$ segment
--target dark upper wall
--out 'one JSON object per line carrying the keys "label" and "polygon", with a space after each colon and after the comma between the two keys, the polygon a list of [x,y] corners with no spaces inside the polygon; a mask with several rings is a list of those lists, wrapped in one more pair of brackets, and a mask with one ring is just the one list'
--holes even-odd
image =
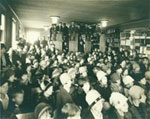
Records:
{"label": "dark upper wall", "polygon": [[150,19],[146,19],[142,20],[139,20],[127,23],[121,24],[120,27],[121,30],[131,29],[142,28],[146,28],[146,29],[150,28]]}
{"label": "dark upper wall", "polygon": [[106,30],[109,30],[119,28],[121,32],[124,31],[130,30],[134,30],[138,29],[141,30],[139,29],[143,30],[141,29],[150,30],[150,19],[144,19],[142,20],[138,20],[132,21],[125,23],[120,24],[107,27]]}
{"label": "dark upper wall", "polygon": [[16,37],[18,40],[19,36],[19,30],[20,24],[23,28],[23,26],[19,20],[16,16],[14,12],[13,14],[13,11],[12,11],[10,6],[8,5],[7,0],[0,0],[0,11],[5,15],[6,21],[6,22],[5,26],[6,24],[5,29],[6,27],[5,32],[5,43],[8,49],[9,48],[12,46],[12,20],[13,22],[12,18],[14,18],[16,22]]}

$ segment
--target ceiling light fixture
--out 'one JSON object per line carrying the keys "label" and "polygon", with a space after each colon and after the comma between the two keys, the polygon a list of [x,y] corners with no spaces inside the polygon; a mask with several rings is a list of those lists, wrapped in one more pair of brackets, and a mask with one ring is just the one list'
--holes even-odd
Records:
{"label": "ceiling light fixture", "polygon": [[52,24],[57,24],[59,19],[61,18],[58,16],[52,16],[54,17],[50,17],[52,21]]}
{"label": "ceiling light fixture", "polygon": [[108,20],[102,20],[101,22],[101,26],[104,27],[106,27],[108,23]]}

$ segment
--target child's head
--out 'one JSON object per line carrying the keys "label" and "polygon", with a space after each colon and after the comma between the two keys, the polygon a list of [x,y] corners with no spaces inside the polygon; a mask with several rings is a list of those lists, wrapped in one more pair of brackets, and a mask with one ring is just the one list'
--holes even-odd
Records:
{"label": "child's head", "polygon": [[140,70],[140,65],[138,63],[134,62],[132,66],[133,67],[133,71],[134,73],[138,73]]}
{"label": "child's head", "polygon": [[109,86],[107,84],[107,80],[106,73],[102,71],[98,71],[96,75],[99,83],[100,85],[100,86],[105,87]]}
{"label": "child's head", "polygon": [[116,73],[121,74],[122,73],[122,69],[121,65],[117,64],[115,68],[116,72]]}
{"label": "child's head", "polygon": [[15,72],[12,70],[10,69],[8,70],[6,75],[7,75],[9,83],[10,82],[14,82],[15,80]]}
{"label": "child's head", "polygon": [[10,69],[9,69],[3,73],[2,74],[0,78],[2,80],[1,83],[4,81],[6,82],[6,81],[10,82],[14,82],[15,80],[15,74],[14,70]]}
{"label": "child's head", "polygon": [[127,68],[125,68],[122,73],[123,76],[127,76],[129,72]]}
{"label": "child's head", "polygon": [[28,77],[27,74],[23,74],[20,81],[20,84],[27,85],[29,80],[28,81]]}
{"label": "child's head", "polygon": [[61,111],[64,117],[64,118],[69,119],[80,119],[81,118],[80,115],[81,112],[79,107],[74,104],[70,103],[68,103],[64,105]]}
{"label": "child's head", "polygon": [[14,88],[12,91],[11,97],[12,95],[12,101],[16,103],[17,105],[21,105],[24,99],[24,91],[22,89],[18,88]]}
{"label": "child's head", "polygon": [[113,92],[111,95],[110,100],[110,104],[115,107],[115,109],[119,112],[128,112],[128,106],[127,99],[128,101],[127,97],[126,97],[122,94],[117,92]]}
{"label": "child's head", "polygon": [[60,75],[60,81],[64,88],[65,87],[70,88],[72,83],[71,80],[70,76],[66,73],[64,73]]}
{"label": "child's head", "polygon": [[0,84],[0,93],[3,94],[7,94],[8,90],[8,82],[3,82],[5,83]]}
{"label": "child's head", "polygon": [[72,80],[74,80],[76,76],[76,69],[74,68],[70,68],[68,71],[68,73]]}
{"label": "child's head", "polygon": [[79,72],[81,76],[82,77],[86,77],[87,75],[87,67],[85,66],[83,66],[79,68]]}
{"label": "child's head", "polygon": [[116,74],[118,73],[114,73],[110,76],[111,82],[111,83],[119,85],[121,84],[120,77]]}
{"label": "child's head", "polygon": [[52,95],[53,92],[53,88],[52,84],[48,84],[46,87],[46,88],[44,92],[44,96],[48,97]]}
{"label": "child's head", "polygon": [[143,64],[148,65],[149,61],[148,57],[144,57],[142,60]]}
{"label": "child's head", "polygon": [[52,119],[53,113],[52,107],[49,105],[45,103],[41,102],[42,103],[39,103],[36,107],[34,111],[34,115],[36,119]]}
{"label": "child's head", "polygon": [[125,76],[123,79],[123,83],[127,89],[128,88],[129,88],[133,86],[134,84],[134,80],[131,76],[127,75],[129,76]]}
{"label": "child's head", "polygon": [[140,102],[141,103],[145,103],[146,99],[145,91],[142,87],[135,85],[133,86],[129,89],[129,96],[131,97],[133,104],[137,107],[139,107]]}

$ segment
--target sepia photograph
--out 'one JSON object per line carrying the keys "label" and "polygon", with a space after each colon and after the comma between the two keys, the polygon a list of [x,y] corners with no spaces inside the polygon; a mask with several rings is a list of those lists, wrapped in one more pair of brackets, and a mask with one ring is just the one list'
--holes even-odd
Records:
{"label": "sepia photograph", "polygon": [[150,0],[0,0],[0,119],[150,119]]}

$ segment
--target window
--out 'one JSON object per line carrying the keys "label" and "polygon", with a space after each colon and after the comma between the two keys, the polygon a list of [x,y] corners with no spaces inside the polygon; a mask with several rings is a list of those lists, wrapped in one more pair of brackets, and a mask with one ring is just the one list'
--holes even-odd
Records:
{"label": "window", "polygon": [[0,42],[5,43],[5,21],[6,23],[5,19],[5,15],[3,14],[0,15],[1,16],[0,19],[1,20],[0,27]]}
{"label": "window", "polygon": [[13,17],[12,22],[12,46],[15,50],[17,47],[16,34],[16,21]]}

